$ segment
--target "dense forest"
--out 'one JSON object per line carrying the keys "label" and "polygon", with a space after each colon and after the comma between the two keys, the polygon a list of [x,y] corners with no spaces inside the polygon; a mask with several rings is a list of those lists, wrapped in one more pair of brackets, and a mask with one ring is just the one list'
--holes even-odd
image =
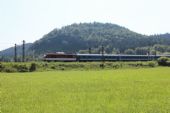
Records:
{"label": "dense forest", "polygon": [[[55,52],[60,51],[68,53],[76,53],[78,52],[83,53],[87,53],[90,47],[92,51],[92,53],[100,53],[101,47],[102,46],[104,46],[106,54],[107,53],[113,53],[142,54],[146,54],[146,49],[150,48],[153,52],[153,50],[160,50],[157,52],[170,52],[169,49],[170,49],[168,45],[170,45],[170,34],[156,35],[148,36],[133,32],[126,28],[118,25],[108,23],[102,24],[104,23],[98,23],[94,22],[96,23],[86,23],[74,24],[64,27],[60,29],[55,29],[49,33],[47,34],[41,39],[35,42],[30,48],[30,50],[34,50],[36,54],[43,54],[49,52]],[[165,50],[161,50],[159,49],[163,49]],[[141,50],[142,52],[139,51]]]}
{"label": "dense forest", "polygon": [[[105,53],[126,54],[147,54],[149,50],[151,54],[155,54],[155,52],[163,54],[169,54],[170,52],[170,34],[150,35],[152,36],[143,35],[132,31],[124,27],[115,24],[107,23],[99,23],[96,22],[92,23],[86,23],[74,24],[57,29],[57,28],[53,30],[49,33],[45,35],[39,40],[35,41],[33,44],[29,44],[28,48],[27,49],[27,53],[37,55],[43,55],[44,53],[51,52],[56,52],[77,53],[88,53],[90,48],[92,53],[100,53],[101,51],[101,47],[103,46],[105,50]],[[2,54],[6,56],[13,54],[13,48],[11,48],[4,51],[1,51],[0,54],[2,57]],[[9,53],[7,54],[4,53]]]}

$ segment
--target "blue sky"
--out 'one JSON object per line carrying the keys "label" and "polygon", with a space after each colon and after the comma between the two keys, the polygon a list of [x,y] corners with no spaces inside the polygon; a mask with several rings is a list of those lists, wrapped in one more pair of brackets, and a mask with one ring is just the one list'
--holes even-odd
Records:
{"label": "blue sky", "polygon": [[42,36],[46,34],[55,28],[60,28],[63,26],[68,25],[73,23],[88,22],[103,22],[103,23],[107,22],[121,25],[126,27],[136,32],[144,34],[157,34],[170,32],[170,15],[169,13],[170,9],[169,4],[170,6],[170,0],[0,0],[0,50],[7,48],[14,45],[16,43],[20,45],[23,39],[27,42],[33,42],[38,39],[42,38]]}

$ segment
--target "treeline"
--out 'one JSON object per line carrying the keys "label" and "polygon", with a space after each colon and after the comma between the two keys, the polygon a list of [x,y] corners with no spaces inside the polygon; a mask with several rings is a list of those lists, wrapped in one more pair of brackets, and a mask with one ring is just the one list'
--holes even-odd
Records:
{"label": "treeline", "polygon": [[[111,50],[109,49],[111,48],[104,48],[104,53],[107,54],[122,54],[137,55],[148,55],[146,54],[154,55],[159,54],[170,55],[170,46],[166,45],[163,45],[157,44],[153,46],[139,47],[138,47],[134,49],[127,49],[122,52],[118,49],[114,48]],[[90,48],[86,50],[80,50],[79,53],[85,54],[89,53],[96,54],[101,54],[101,47],[99,48]]]}
{"label": "treeline", "polygon": [[144,47],[138,47],[134,49],[128,49],[124,51],[125,54],[129,54],[144,55],[149,54],[153,55],[158,54],[163,54],[170,55],[170,46],[166,45],[161,45],[157,44],[151,47],[150,46]]}

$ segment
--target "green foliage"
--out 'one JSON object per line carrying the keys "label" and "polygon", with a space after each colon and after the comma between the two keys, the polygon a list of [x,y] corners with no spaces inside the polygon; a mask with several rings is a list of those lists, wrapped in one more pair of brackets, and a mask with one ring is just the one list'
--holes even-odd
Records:
{"label": "green foliage", "polygon": [[3,72],[12,73],[16,72],[18,71],[14,68],[9,67],[5,67],[3,70]]}
{"label": "green foliage", "polygon": [[147,47],[140,47],[142,48],[138,47],[135,49],[135,53],[138,55],[144,55],[148,54],[149,51]]}
{"label": "green foliage", "polygon": [[88,54],[90,52],[87,50],[80,50],[79,53],[82,54]]}
{"label": "green foliage", "polygon": [[18,64],[20,65],[16,65],[16,68],[18,72],[28,72],[29,71],[28,67],[24,64]]}
{"label": "green foliage", "polygon": [[0,73],[5,67],[1,62],[0,65]]}
{"label": "green foliage", "polygon": [[161,52],[162,53],[166,51],[167,46],[163,45],[162,45],[156,44],[158,45],[154,45],[154,49],[157,51]]}
{"label": "green foliage", "polygon": [[36,64],[35,63],[31,63],[31,65],[29,69],[30,72],[36,71]]}
{"label": "green foliage", "polygon": [[[0,51],[0,57],[1,55],[6,57],[2,58],[1,56],[0,61],[1,59],[4,60],[6,59],[7,61],[8,57],[13,57],[14,53],[14,47],[11,47],[2,51]],[[19,56],[23,55],[22,54],[22,45],[18,45],[17,48],[18,57]],[[28,48],[33,44],[31,43],[27,43],[26,45],[25,43],[25,49],[27,54],[27,52]]]}
{"label": "green foliage", "polygon": [[157,65],[158,64],[154,61],[149,61],[148,64],[149,67],[156,67]]}
{"label": "green foliage", "polygon": [[[108,53],[124,53],[127,49],[131,49],[130,55],[131,54],[135,52],[132,52],[132,48],[137,54],[147,54],[148,51],[147,48],[140,48],[143,47],[150,47],[155,45],[155,44],[170,45],[170,36],[169,34],[148,36],[143,35],[133,32],[126,28],[122,27],[118,25],[107,23],[106,24],[93,22],[95,23],[93,23],[73,24],[62,28],[60,29],[55,29],[46,35],[41,39],[37,41],[31,46],[30,50],[34,50],[36,54],[43,54],[49,52],[53,52],[62,51],[68,53],[74,53],[79,52],[84,53],[88,53],[89,46],[93,50],[98,50],[93,53],[99,53],[100,47],[102,44],[105,48],[105,52]],[[156,50],[159,51],[163,52],[164,50],[159,49],[158,46],[155,46]]]}
{"label": "green foliage", "polygon": [[166,57],[162,57],[158,59],[158,64],[161,66],[170,66],[170,59]]}
{"label": "green foliage", "polygon": [[132,49],[127,49],[127,51],[126,49],[124,53],[127,54],[134,55],[135,53],[136,52]]}
{"label": "green foliage", "polygon": [[113,48],[111,55],[112,54],[119,54],[120,53],[119,49]]}
{"label": "green foliage", "polygon": [[[46,35],[41,39],[32,44],[30,43],[29,45],[29,43],[25,45],[26,53],[26,61],[40,61],[42,58],[43,54],[51,52],[57,52],[76,53],[80,52],[81,53],[89,53],[89,48],[91,48],[91,53],[101,53],[101,45],[105,46],[104,47],[105,53],[121,54],[125,53],[126,54],[140,54],[144,55],[148,54],[149,47],[150,49],[150,54],[170,54],[170,34],[155,35],[149,36],[139,34],[129,30],[129,29],[120,26],[115,24],[105,23],[99,23],[95,22],[93,23],[86,23],[74,24],[67,26],[63,27],[60,29],[55,29]],[[8,62],[13,61],[14,57],[13,55],[14,51],[14,48],[10,48],[0,52],[0,61],[4,61]],[[17,48],[18,52],[18,61],[22,61],[22,54],[22,46],[18,46]]]}
{"label": "green foliage", "polygon": [[41,71],[64,70],[94,70],[109,69],[113,69],[130,68],[142,68],[151,67],[155,67],[157,66],[155,61],[150,61],[152,62],[103,62],[105,63],[99,62],[49,62],[51,63],[43,62],[34,62],[16,63],[0,63],[0,72],[28,72]]}
{"label": "green foliage", "polygon": [[167,48],[166,46],[166,51],[169,52],[170,52],[170,46],[168,46]]}
{"label": "green foliage", "polygon": [[20,73],[0,73],[1,95],[1,102],[0,109],[2,113],[169,113],[170,111],[169,106],[170,108],[170,71],[169,67],[158,67],[160,68],[138,69],[119,69],[115,70],[89,71],[64,71],[47,72],[25,73],[24,74]]}

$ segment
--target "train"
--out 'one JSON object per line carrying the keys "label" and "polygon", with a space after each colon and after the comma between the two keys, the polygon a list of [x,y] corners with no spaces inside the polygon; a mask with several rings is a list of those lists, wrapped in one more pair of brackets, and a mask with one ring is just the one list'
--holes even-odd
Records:
{"label": "train", "polygon": [[44,55],[43,60],[46,61],[51,62],[49,61],[54,61],[71,62],[84,62],[101,61],[149,61],[156,60],[161,57],[166,57],[170,58],[170,55],[134,55],[118,54],[73,54],[57,53],[48,53]]}

